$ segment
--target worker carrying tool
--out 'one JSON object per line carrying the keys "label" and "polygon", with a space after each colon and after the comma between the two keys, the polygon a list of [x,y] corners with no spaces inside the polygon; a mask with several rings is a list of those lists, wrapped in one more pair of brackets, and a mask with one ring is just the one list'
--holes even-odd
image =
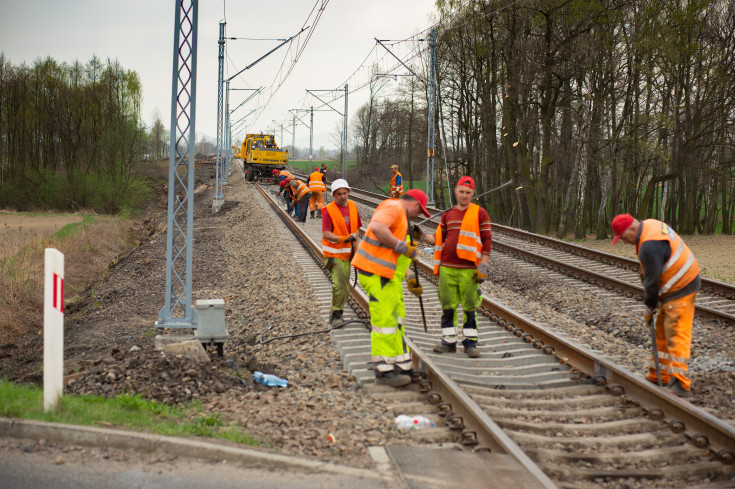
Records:
{"label": "worker carrying tool", "polygon": [[325,257],[325,264],[330,272],[332,280],[332,297],[330,323],[331,327],[339,327],[344,323],[343,316],[344,305],[349,295],[350,262],[353,257],[358,243],[359,235],[358,230],[362,224],[356,204],[349,199],[350,187],[345,179],[337,179],[330,185],[333,201],[324,207],[322,227],[322,250]]}
{"label": "worker carrying tool", "polygon": [[635,246],[640,265],[644,292],[644,319],[650,326],[660,302],[660,311],[655,320],[654,364],[649,367],[648,381],[656,383],[658,369],[665,388],[682,398],[690,396],[691,382],[688,376],[688,366],[692,337],[692,324],[695,308],[695,297],[701,285],[699,266],[692,252],[677,233],[665,223],[654,219],[640,221],[627,214],[620,214],[613,219],[612,228],[615,236],[613,245],[619,240]]}
{"label": "worker carrying tool", "polygon": [[317,212],[317,217],[322,218],[322,210],[324,206],[324,193],[326,190],[324,179],[324,174],[320,172],[319,168],[315,167],[313,172],[310,174],[308,186],[311,193],[309,204],[310,206],[310,216],[313,220],[315,217],[315,212]]}
{"label": "worker carrying tool", "polygon": [[392,171],[393,175],[391,180],[389,198],[399,198],[404,193],[403,186],[402,176],[398,170],[399,166],[394,164],[390,167]]}
{"label": "worker carrying tool", "polygon": [[406,343],[403,323],[405,316],[402,282],[406,276],[409,290],[419,298],[423,291],[412,271],[408,271],[409,266],[418,256],[418,244],[411,245],[409,236],[410,220],[418,217],[419,213],[429,216],[426,206],[428,198],[424,192],[413,188],[397,200],[387,199],[377,207],[352,261],[352,265],[357,269],[359,281],[369,296],[369,305],[371,332],[371,354],[376,376],[376,383],[396,387],[401,387],[411,382],[411,354]]}
{"label": "worker carrying tool", "polygon": [[461,303],[464,314],[462,325],[464,352],[473,359],[480,356],[478,348],[478,331],[476,311],[483,300],[478,286],[488,278],[489,268],[488,263],[492,245],[491,223],[487,211],[471,201],[475,193],[475,181],[469,176],[462,176],[453,190],[458,203],[452,209],[443,214],[434,238],[434,274],[439,276],[439,288],[438,295],[442,309],[441,326],[442,340],[432,348],[438,353],[452,353],[457,351],[458,306]]}

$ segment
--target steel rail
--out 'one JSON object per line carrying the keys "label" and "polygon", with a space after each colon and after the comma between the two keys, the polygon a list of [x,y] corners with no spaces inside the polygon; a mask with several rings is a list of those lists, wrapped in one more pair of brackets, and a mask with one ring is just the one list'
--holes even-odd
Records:
{"label": "steel rail", "polygon": [[[410,338],[405,338],[412,352],[412,362],[414,367],[422,371],[426,376],[421,385],[421,391],[427,395],[430,403],[442,405],[446,411],[444,415],[454,415],[452,419],[463,426],[463,438],[479,450],[485,449],[495,453],[502,453],[512,457],[545,488],[556,489],[557,487],[551,480],[538,466],[484,411],[464,390],[438,367]],[[313,254],[323,259],[321,244],[314,241],[304,230],[288,217],[286,213],[267,193],[261,186],[256,184],[255,186],[264,198],[302,242],[306,243]],[[368,298],[362,290],[356,287],[350,286],[350,295],[364,312],[369,310]]]}

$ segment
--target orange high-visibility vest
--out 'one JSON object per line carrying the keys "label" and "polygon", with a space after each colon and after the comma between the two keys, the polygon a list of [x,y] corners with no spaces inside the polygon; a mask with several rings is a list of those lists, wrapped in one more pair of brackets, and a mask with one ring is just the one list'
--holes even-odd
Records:
{"label": "orange high-visibility vest", "polygon": [[[377,238],[369,226],[361,241],[351,264],[361,270],[379,275],[392,280],[396,270],[396,266],[399,255],[390,247],[381,243]],[[388,199],[383,201],[377,208],[375,212],[393,208],[398,216],[397,220],[389,227],[393,236],[402,241],[407,237],[408,221],[403,205],[397,200]]]}
{"label": "orange high-visibility vest", "polygon": [[[335,202],[329,204],[322,210],[327,211],[334,227],[334,234],[341,236],[346,236],[357,232],[358,218],[358,213],[357,208],[354,202],[348,200],[350,229],[348,230],[347,225],[344,218]],[[353,244],[341,242],[335,243],[322,238],[322,248],[324,256],[328,258],[330,257],[337,258],[344,260],[349,260]]]}
{"label": "orange high-visibility vest", "polygon": [[304,195],[310,192],[308,187],[302,182],[299,180],[292,180],[292,182],[296,182],[298,184],[297,187],[294,192],[295,194],[295,198],[297,201],[301,199]]}
{"label": "orange high-visibility vest", "polygon": [[[390,193],[391,197],[395,197],[396,198],[400,197],[403,193],[403,179],[401,174],[398,171],[392,178],[391,182]],[[399,176],[401,179],[401,184],[397,186],[397,179]]]}
{"label": "orange high-visibility vest", "polygon": [[[483,247],[480,233],[479,212],[479,205],[475,204],[470,204],[464,215],[460,229],[457,246],[456,253],[459,258],[471,261],[476,265],[481,261]],[[443,248],[442,242],[441,224],[437,229],[435,236],[434,257],[434,274],[438,275],[441,262],[441,256]]]}
{"label": "orange high-visibility vest", "polygon": [[[676,232],[665,223],[654,219],[648,219],[641,222],[642,228],[639,240],[636,246],[636,254],[639,255],[639,250],[642,244],[649,240],[668,241],[671,248],[671,255],[669,259],[664,265],[659,280],[658,298],[662,298],[686,286],[697,277],[700,271],[698,264],[692,252]],[[642,273],[643,268],[641,264]]]}
{"label": "orange high-visibility vest", "polygon": [[309,188],[311,192],[322,192],[326,191],[326,187],[323,180],[324,176],[321,172],[314,172],[310,174],[309,184]]}
{"label": "orange high-visibility vest", "polygon": [[291,178],[292,176],[293,175],[289,172],[285,170],[281,170],[279,174],[279,178],[280,176],[284,176],[287,178]]}

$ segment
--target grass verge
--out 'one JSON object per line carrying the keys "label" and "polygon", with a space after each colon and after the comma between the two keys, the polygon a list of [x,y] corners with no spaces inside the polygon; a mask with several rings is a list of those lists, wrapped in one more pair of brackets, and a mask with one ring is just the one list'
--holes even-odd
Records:
{"label": "grass verge", "polygon": [[63,396],[57,409],[52,412],[45,412],[43,408],[43,389],[28,385],[17,385],[5,379],[0,379],[0,416],[78,425],[85,425],[115,427],[170,436],[196,436],[226,440],[245,445],[256,446],[261,444],[237,427],[225,424],[218,414],[202,414],[201,404],[195,403],[184,407],[172,406],[145,399],[139,394],[121,394],[109,399],[98,396]]}

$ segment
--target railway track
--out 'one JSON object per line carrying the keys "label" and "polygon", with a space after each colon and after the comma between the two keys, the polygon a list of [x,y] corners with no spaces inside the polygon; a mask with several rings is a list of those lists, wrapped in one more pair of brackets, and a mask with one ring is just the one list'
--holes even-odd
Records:
{"label": "railway track", "polygon": [[[484,297],[479,325],[481,358],[471,359],[461,353],[440,355],[431,352],[431,346],[441,336],[437,321],[441,309],[428,267],[423,265],[424,302],[429,324],[428,333],[424,333],[418,300],[406,293],[406,332],[410,339],[417,367],[426,372],[426,378],[411,390],[393,393],[400,408],[428,411],[440,427],[422,435],[433,441],[451,440],[469,450],[509,455],[546,487],[552,481],[558,487],[726,487],[735,469],[735,429],[704,411],[671,395],[578,345],[554,335],[521,314]],[[374,376],[369,364],[369,335],[362,326],[353,325],[331,333],[339,348],[345,368],[363,385],[372,386]],[[307,225],[298,225],[310,238],[299,238],[305,242],[312,241],[313,255],[319,256],[320,227],[307,221]],[[367,306],[358,287],[352,302],[355,313],[347,318],[366,317]],[[417,403],[422,398],[431,405],[428,409]],[[360,200],[359,192],[354,192],[354,200]]]}

